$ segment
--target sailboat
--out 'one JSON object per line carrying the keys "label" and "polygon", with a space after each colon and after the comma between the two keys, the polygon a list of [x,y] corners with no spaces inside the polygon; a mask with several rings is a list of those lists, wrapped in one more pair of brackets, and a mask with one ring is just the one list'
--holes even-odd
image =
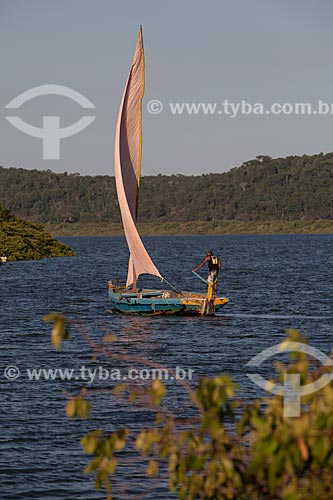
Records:
{"label": "sailboat", "polygon": [[[124,231],[130,253],[128,267],[126,286],[119,286],[116,282],[108,281],[109,296],[114,310],[119,313],[141,315],[182,314],[199,314],[204,315],[213,314],[227,303],[228,299],[224,297],[213,297],[213,283],[207,282],[207,293],[203,294],[184,291],[179,292],[162,276],[145,248],[137,229],[137,221],[142,149],[142,101],[144,93],[144,54],[142,26],[140,30],[133,60],[122,98],[116,127],[114,156],[116,187]],[[171,289],[144,289],[138,288],[137,279],[143,274],[147,274],[155,276],[169,285]]]}

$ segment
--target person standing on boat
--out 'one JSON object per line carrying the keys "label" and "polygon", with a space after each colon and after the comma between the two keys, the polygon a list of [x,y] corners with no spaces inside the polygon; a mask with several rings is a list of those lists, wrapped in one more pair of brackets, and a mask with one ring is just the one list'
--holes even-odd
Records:
{"label": "person standing on boat", "polygon": [[219,257],[213,254],[212,250],[208,250],[206,258],[194,269],[193,268],[192,272],[195,272],[202,267],[207,263],[208,263],[209,272],[208,276],[208,280],[213,282],[214,286],[214,291],[216,295],[218,287],[217,283],[218,279],[218,275],[221,265]]}

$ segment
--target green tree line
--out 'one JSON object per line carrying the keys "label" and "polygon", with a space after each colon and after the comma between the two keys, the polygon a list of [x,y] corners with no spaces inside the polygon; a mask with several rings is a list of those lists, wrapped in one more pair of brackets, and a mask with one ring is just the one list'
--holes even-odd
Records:
{"label": "green tree line", "polygon": [[[144,222],[172,222],[233,220],[239,221],[301,220],[333,219],[333,153],[325,154],[321,153],[316,155],[291,156],[284,158],[274,158],[261,155],[227,172],[204,174],[200,176],[170,175],[142,176],[139,209],[139,221]],[[17,215],[33,222],[54,224],[63,223],[101,223],[120,222],[120,216],[116,193],[114,176],[82,176],[78,174],[54,173],[49,170],[43,171],[0,167],[0,201]]]}

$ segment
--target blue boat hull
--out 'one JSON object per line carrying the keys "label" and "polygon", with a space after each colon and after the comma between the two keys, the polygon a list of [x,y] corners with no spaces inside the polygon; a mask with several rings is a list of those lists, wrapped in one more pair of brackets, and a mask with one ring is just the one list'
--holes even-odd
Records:
{"label": "blue boat hull", "polygon": [[112,306],[116,312],[124,314],[137,315],[190,315],[207,314],[212,315],[223,307],[229,300],[224,297],[214,298],[208,303],[205,295],[196,293],[186,292],[176,293],[163,290],[142,290],[135,292],[118,291],[109,286],[109,295]]}

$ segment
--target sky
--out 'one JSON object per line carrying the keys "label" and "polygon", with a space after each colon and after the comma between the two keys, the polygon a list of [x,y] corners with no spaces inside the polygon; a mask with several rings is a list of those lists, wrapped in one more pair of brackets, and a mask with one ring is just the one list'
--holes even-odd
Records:
{"label": "sky", "polygon": [[[0,60],[1,68],[0,91],[0,165],[90,175],[114,175],[113,156],[115,126],[121,98],[132,60],[140,24],[143,28],[146,63],[146,77],[143,110],[143,144],[142,175],[171,174],[198,175],[213,172],[223,172],[261,154],[280,157],[333,151],[333,117],[332,113],[307,115],[266,113],[274,103],[309,103],[316,110],[318,101],[333,103],[332,25],[333,3],[328,0],[206,0],[169,0],[165,2],[154,0],[0,0]],[[38,128],[46,127],[43,116],[59,116],[59,128],[70,126],[85,116],[94,116],[92,123],[79,133],[59,140],[59,158],[45,159],[44,140],[20,131],[6,118],[14,116]],[[63,86],[77,92],[90,101],[95,108],[86,109],[69,97],[61,95],[40,95],[24,102],[18,109],[4,108],[15,98],[27,90],[45,85]],[[171,106],[175,103],[218,103],[214,113],[173,114]],[[226,114],[220,104],[226,101],[235,105],[260,103],[264,108],[264,114]],[[157,99],[164,107],[160,113],[150,113],[147,105]]]}

